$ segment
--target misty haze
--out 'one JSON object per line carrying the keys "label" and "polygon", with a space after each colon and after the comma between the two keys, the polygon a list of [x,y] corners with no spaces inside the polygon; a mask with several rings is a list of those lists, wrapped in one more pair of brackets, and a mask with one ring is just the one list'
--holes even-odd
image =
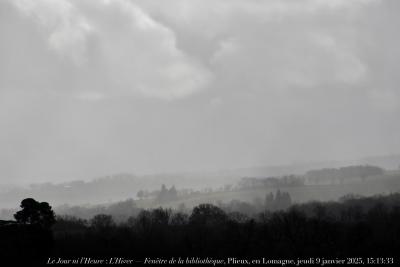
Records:
{"label": "misty haze", "polygon": [[103,264],[163,264],[173,256],[182,258],[186,264],[204,264],[225,265],[244,263],[282,265],[276,259],[287,259],[286,265],[295,265],[300,260],[325,256],[337,260],[325,264],[396,264],[400,237],[400,60],[400,1],[393,0],[106,0],[0,0],[0,240],[0,254],[24,259],[27,263],[56,264],[59,259],[71,264],[90,264],[103,260]]}

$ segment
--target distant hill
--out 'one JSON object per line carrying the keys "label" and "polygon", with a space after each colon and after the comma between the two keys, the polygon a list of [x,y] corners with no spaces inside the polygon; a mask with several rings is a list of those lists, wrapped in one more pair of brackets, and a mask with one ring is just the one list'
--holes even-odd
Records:
{"label": "distant hill", "polygon": [[368,157],[361,159],[360,162],[362,164],[366,164],[378,166],[385,169],[392,170],[399,170],[400,168],[400,155],[396,154],[392,155]]}
{"label": "distant hill", "polygon": [[33,184],[23,187],[10,187],[9,190],[4,190],[0,192],[0,208],[9,208],[18,206],[21,199],[28,197],[39,199],[43,199],[57,205],[61,205],[66,203],[74,205],[81,204],[94,204],[112,202],[130,198],[135,198],[138,191],[143,189],[150,190],[160,189],[162,184],[169,186],[175,185],[181,188],[188,188],[221,187],[226,184],[236,182],[238,180],[234,177],[208,173],[202,173],[184,173],[147,175],[139,176],[132,174],[119,174],[101,177],[88,182],[80,180],[56,184],[48,183]]}
{"label": "distant hill", "polygon": [[344,166],[369,164],[381,167],[387,169],[398,169],[400,161],[400,155],[388,155],[390,156],[371,157],[358,160],[348,161],[333,161],[319,162],[299,163],[277,166],[260,166],[227,170],[200,172],[170,173],[163,173],[151,175],[143,175],[139,176],[134,174],[126,173],[111,175],[98,178],[91,181],[74,181],[56,184],[50,183],[34,184],[23,187],[1,187],[0,194],[0,208],[10,208],[18,206],[21,199],[28,197],[48,201],[56,205],[68,204],[73,205],[88,204],[109,203],[129,198],[136,198],[136,195],[139,190],[155,190],[160,188],[161,184],[169,186],[175,185],[179,189],[185,188],[198,189],[210,187],[215,188],[220,188],[228,184],[236,184],[242,177],[263,177],[291,175],[291,174],[302,175],[310,170],[328,168],[339,168]]}
{"label": "distant hill", "polygon": [[242,177],[247,176],[256,176],[260,177],[264,176],[281,176],[294,174],[299,175],[305,174],[307,171],[315,169],[332,168],[337,168],[354,165],[371,165],[375,166],[380,167],[387,170],[396,170],[400,169],[400,154],[395,154],[393,155],[377,156],[369,157],[353,160],[335,160],[329,161],[307,162],[301,162],[283,165],[271,166],[257,166],[244,168],[240,168],[231,170],[220,171],[220,173],[227,175],[240,176]]}

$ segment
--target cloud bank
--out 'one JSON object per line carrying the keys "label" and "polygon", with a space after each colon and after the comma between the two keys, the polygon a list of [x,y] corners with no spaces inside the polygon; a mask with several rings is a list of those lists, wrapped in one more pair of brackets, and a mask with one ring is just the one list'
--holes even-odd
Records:
{"label": "cloud bank", "polygon": [[123,171],[151,172],[185,170],[231,168],[250,165],[284,163],[294,160],[318,160],[400,152],[398,117],[400,113],[399,66],[400,60],[398,30],[400,5],[397,0],[269,0],[45,0],[0,0],[0,125],[3,130],[0,134],[0,165],[4,179],[66,179],[70,177],[84,177]]}
{"label": "cloud bank", "polygon": [[[210,72],[189,55],[180,50],[176,45],[176,37],[173,31],[155,20],[143,11],[141,7],[130,1],[119,0],[109,1],[77,1],[59,0],[55,1],[45,0],[34,1],[28,0],[9,1],[18,11],[19,19],[27,21],[31,27],[23,31],[38,30],[40,33],[40,41],[46,44],[47,54],[51,61],[48,67],[52,68],[50,75],[40,77],[35,71],[21,66],[20,72],[33,72],[35,80],[40,79],[52,79],[53,72],[58,73],[68,71],[67,75],[73,75],[76,82],[71,90],[77,90],[77,95],[87,99],[96,99],[100,97],[86,97],[96,91],[96,96],[117,94],[126,95],[138,93],[146,96],[167,99],[181,98],[203,89],[208,83],[211,77]],[[34,48],[27,43],[25,49],[35,54]],[[56,79],[55,83],[59,83],[58,87],[63,87],[63,83]],[[98,84],[103,84],[102,88],[98,88]],[[91,88],[91,92],[86,92],[87,88]],[[88,74],[93,77],[88,78]]]}

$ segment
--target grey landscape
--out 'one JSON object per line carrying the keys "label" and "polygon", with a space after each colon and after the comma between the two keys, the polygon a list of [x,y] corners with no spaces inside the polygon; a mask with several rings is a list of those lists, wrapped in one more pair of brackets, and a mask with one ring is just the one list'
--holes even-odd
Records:
{"label": "grey landscape", "polygon": [[[115,233],[127,225],[137,230],[140,219],[167,213],[166,225],[173,224],[177,221],[191,229],[197,211],[203,209],[243,226],[250,222],[271,225],[271,219],[298,209],[310,218],[322,219],[321,214],[328,214],[334,223],[343,223],[345,229],[355,221],[347,222],[334,205],[343,205],[344,209],[354,201],[362,203],[355,210],[366,213],[364,220],[375,202],[386,207],[389,215],[394,217],[400,204],[400,34],[400,0],[169,0],[0,0],[0,235],[22,225],[40,225],[56,239],[54,253],[61,256],[65,243],[60,234],[92,233],[98,223],[115,227]],[[24,213],[29,205],[46,206],[41,210],[51,217],[47,223],[37,222]],[[185,253],[192,255],[194,250],[209,253],[194,241]],[[343,247],[343,251],[333,255],[359,253]],[[104,248],[90,252],[98,256],[109,250]],[[312,245],[303,255],[322,245]],[[372,247],[366,247],[362,253],[370,252]],[[288,256],[298,255],[295,249]]]}

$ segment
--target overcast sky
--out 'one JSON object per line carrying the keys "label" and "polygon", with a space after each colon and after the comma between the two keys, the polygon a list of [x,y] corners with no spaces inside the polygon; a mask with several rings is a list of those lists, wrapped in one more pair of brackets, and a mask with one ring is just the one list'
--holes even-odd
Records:
{"label": "overcast sky", "polygon": [[400,1],[396,0],[102,0],[0,0],[0,183],[50,181],[86,178],[121,172],[148,173],[170,171],[207,170],[288,163],[295,161],[346,159],[400,152],[400,15]]}

